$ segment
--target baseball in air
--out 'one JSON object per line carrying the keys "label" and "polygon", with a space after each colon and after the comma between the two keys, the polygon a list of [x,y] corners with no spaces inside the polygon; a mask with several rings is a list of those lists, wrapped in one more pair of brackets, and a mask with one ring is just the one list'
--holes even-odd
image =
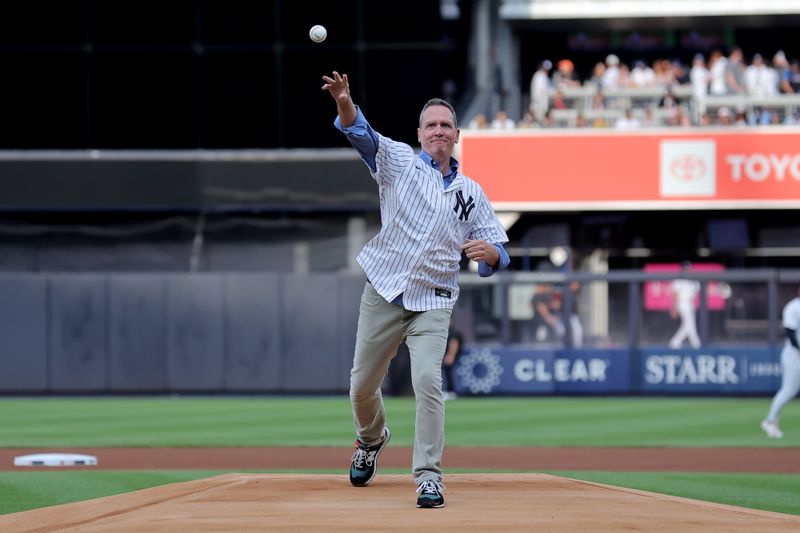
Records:
{"label": "baseball in air", "polygon": [[327,31],[325,27],[321,25],[314,25],[310,30],[309,35],[311,40],[317,43],[321,43],[326,39],[327,35]]}

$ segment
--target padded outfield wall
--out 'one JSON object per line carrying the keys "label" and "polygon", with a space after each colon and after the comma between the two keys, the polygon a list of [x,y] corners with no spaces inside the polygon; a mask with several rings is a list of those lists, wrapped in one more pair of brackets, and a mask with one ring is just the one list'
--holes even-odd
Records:
{"label": "padded outfield wall", "polygon": [[[147,273],[125,274],[82,273],[78,274],[4,274],[0,279],[0,394],[145,393],[343,393],[347,391],[363,276],[351,274],[199,274]],[[706,342],[701,349],[672,350],[663,345],[639,345],[635,338],[624,345],[595,344],[580,349],[504,341],[509,313],[500,313],[500,337],[468,340],[456,374],[457,391],[474,394],[765,394],[775,392],[780,376],[777,310],[770,315],[771,341],[740,344]],[[507,293],[514,275],[499,276],[489,282],[465,274],[462,284],[466,293],[488,284],[501,294]],[[793,273],[763,270],[759,276],[774,286],[782,279],[795,280]],[[629,331],[636,331],[637,313],[628,313]],[[465,308],[457,307],[454,317],[464,324]],[[636,285],[635,274],[613,273],[606,277],[630,277]],[[749,274],[729,272],[713,274],[730,278]],[[777,290],[771,290],[774,307],[778,306]],[[668,274],[638,274],[642,277],[664,277]]]}

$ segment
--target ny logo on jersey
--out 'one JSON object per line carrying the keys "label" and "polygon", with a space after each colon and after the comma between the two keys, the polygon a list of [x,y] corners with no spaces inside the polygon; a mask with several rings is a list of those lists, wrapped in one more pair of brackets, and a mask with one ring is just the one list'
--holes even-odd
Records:
{"label": "ny logo on jersey", "polygon": [[468,200],[465,202],[462,191],[458,190],[456,193],[456,204],[454,207],[453,211],[457,213],[461,208],[461,212],[459,215],[459,220],[467,221],[469,216],[471,212],[475,206],[472,196],[469,196]]}

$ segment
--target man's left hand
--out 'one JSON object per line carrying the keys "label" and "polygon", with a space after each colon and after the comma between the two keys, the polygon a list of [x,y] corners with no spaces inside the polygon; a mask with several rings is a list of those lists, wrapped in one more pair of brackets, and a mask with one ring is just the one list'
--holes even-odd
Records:
{"label": "man's left hand", "polygon": [[490,267],[495,268],[498,266],[500,255],[494,244],[481,240],[467,240],[462,247],[468,258],[476,262],[485,261]]}

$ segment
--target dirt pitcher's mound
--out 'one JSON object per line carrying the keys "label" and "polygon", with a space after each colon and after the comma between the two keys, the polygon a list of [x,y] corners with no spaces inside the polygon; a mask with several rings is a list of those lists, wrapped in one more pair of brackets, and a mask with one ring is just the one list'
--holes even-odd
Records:
{"label": "dirt pitcher's mound", "polygon": [[207,479],[176,484],[71,504],[0,516],[0,531],[160,532],[167,531],[286,531],[331,532],[420,530],[441,532],[496,531],[617,532],[621,531],[680,532],[740,531],[749,533],[764,532],[800,531],[800,517],[715,504],[539,474],[454,474],[446,476],[447,506],[443,509],[416,509],[414,487],[410,475],[381,475],[367,488],[352,488],[344,475],[268,474],[227,474]]}

